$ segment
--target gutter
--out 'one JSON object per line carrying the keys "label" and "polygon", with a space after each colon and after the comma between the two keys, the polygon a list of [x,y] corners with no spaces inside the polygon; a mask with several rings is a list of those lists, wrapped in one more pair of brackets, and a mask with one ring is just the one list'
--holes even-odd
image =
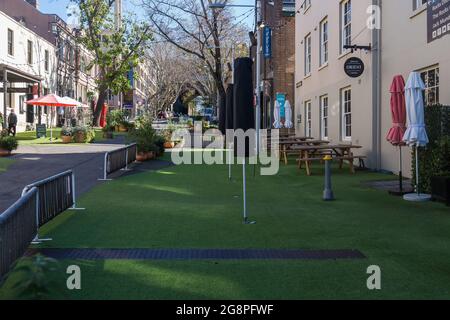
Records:
{"label": "gutter", "polygon": [[[372,29],[373,52],[372,57],[372,154],[371,158],[373,163],[373,168],[378,171],[381,170],[381,135],[382,137],[381,128],[381,111],[382,105],[381,101],[382,91],[382,79],[381,75],[382,55],[382,38],[381,29]],[[381,11],[381,20],[382,18],[382,0],[372,0],[372,5],[380,7]]]}

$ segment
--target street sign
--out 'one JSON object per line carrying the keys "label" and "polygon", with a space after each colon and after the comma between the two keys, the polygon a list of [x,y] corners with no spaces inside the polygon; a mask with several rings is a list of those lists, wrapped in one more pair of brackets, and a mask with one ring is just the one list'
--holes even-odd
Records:
{"label": "street sign", "polygon": [[286,94],[282,93],[277,93],[276,95],[276,99],[280,106],[280,118],[285,118],[285,108],[286,98]]}
{"label": "street sign", "polygon": [[442,37],[447,34],[450,34],[450,1],[446,0],[434,0],[432,1],[428,1],[427,12],[427,31],[428,43],[432,42]]}
{"label": "street sign", "polygon": [[270,27],[266,26],[263,29],[263,50],[264,58],[266,59],[270,59],[272,56],[272,31]]}
{"label": "street sign", "polygon": [[346,74],[350,77],[355,78],[360,77],[364,72],[365,66],[363,61],[359,58],[355,57],[351,57],[345,62],[344,66],[344,70]]}
{"label": "street sign", "polygon": [[37,124],[36,127],[36,137],[38,138],[47,137],[46,126],[45,124]]}

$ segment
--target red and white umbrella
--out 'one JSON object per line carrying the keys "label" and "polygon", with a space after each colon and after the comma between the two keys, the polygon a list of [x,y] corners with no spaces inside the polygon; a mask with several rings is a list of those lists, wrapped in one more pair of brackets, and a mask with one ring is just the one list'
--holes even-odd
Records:
{"label": "red and white umbrella", "polygon": [[74,103],[66,100],[54,94],[51,94],[44,96],[34,99],[25,102],[27,103],[25,104],[39,106],[62,107],[76,107],[78,103],[78,101],[75,105]]}
{"label": "red and white umbrella", "polygon": [[[55,94],[51,94],[34,99],[25,102],[29,105],[39,106],[60,107],[77,107],[78,103],[76,100],[70,101],[68,101],[63,98],[62,98]],[[50,125],[51,133],[51,138],[49,139],[53,140],[53,133],[51,123]]]}
{"label": "red and white umbrella", "polygon": [[399,147],[400,160],[399,181],[399,190],[392,193],[397,194],[403,195],[403,184],[402,161],[402,146],[406,146],[403,140],[403,137],[406,131],[406,111],[405,88],[405,81],[402,75],[395,76],[391,85],[390,91],[391,95],[390,105],[393,125],[390,129],[386,138],[388,142],[395,146]]}

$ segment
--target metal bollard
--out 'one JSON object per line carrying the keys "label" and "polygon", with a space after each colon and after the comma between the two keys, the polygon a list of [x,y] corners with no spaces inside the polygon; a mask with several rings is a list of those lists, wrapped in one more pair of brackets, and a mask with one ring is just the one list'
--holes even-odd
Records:
{"label": "metal bollard", "polygon": [[323,158],[325,162],[325,188],[323,194],[323,200],[326,201],[331,201],[335,200],[332,188],[331,177],[331,168],[332,156],[328,155]]}

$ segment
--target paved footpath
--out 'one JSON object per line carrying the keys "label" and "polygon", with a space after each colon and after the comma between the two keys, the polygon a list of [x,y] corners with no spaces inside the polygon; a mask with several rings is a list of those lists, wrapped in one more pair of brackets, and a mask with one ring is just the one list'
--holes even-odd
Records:
{"label": "paved footpath", "polygon": [[[102,177],[104,157],[105,152],[117,149],[123,147],[125,142],[123,136],[116,139],[100,143],[73,146],[69,145],[42,145],[20,146],[12,158],[16,161],[10,166],[6,172],[0,174],[0,214],[16,201],[18,200],[24,187],[29,184],[62,172],[70,169],[74,170],[76,177],[76,189],[78,197],[100,183],[97,178]],[[165,162],[155,161],[150,164],[146,164],[142,166],[149,170],[161,168],[169,164]],[[123,173],[118,173],[113,176],[121,175]]]}

